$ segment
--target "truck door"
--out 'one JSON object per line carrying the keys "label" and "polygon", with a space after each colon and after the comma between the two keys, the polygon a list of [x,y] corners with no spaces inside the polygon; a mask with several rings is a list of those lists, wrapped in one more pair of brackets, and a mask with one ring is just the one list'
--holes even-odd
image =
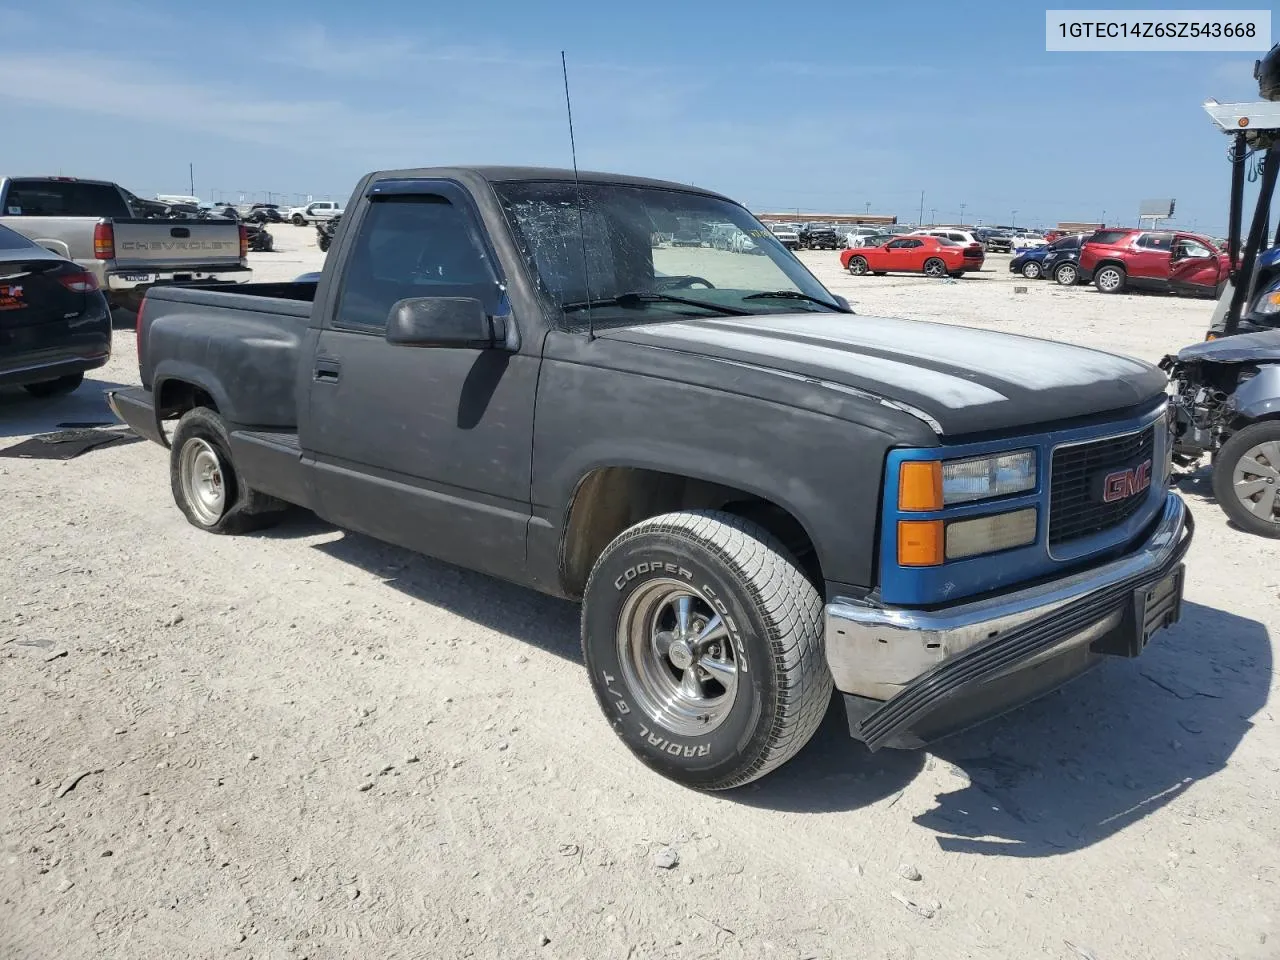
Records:
{"label": "truck door", "polygon": [[320,330],[313,330],[308,410],[300,425],[300,443],[307,459],[313,459],[319,513],[331,522],[459,564],[515,580],[523,579],[526,526],[529,520],[533,415],[539,357],[496,349],[391,345],[385,338],[388,315],[397,300],[424,297],[471,297],[481,300],[491,317],[510,314],[501,272],[468,193],[454,183],[418,180],[379,184],[337,252],[343,273],[333,279]]}
{"label": "truck door", "polygon": [[1173,291],[1201,295],[1215,295],[1219,284],[1224,278],[1220,256],[1197,238],[1187,235],[1177,235],[1173,241],[1170,275],[1170,286]]}

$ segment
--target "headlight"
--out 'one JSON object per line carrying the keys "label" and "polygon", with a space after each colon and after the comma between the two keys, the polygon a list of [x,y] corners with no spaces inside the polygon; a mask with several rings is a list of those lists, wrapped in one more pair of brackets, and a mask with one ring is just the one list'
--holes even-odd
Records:
{"label": "headlight", "polygon": [[946,506],[994,498],[1034,490],[1036,483],[1036,451],[1030,449],[988,456],[945,461],[909,461],[901,464],[899,479],[899,509],[905,511],[925,511],[938,510]]}
{"label": "headlight", "polygon": [[1256,303],[1254,308],[1253,313],[1263,315],[1271,315],[1280,313],[1280,285],[1270,291],[1263,294]]}
{"label": "headlight", "polygon": [[1036,452],[1031,449],[993,456],[942,462],[943,504],[947,505],[997,497],[1032,490],[1036,484]]}

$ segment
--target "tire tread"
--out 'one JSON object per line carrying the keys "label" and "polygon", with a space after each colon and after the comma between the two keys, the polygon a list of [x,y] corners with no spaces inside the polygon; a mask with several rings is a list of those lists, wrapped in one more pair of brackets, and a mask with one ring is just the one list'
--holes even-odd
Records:
{"label": "tire tread", "polygon": [[[740,786],[766,775],[794,756],[811,738],[828,710],[833,684],[824,653],[823,601],[816,588],[778,541],[755,522],[717,511],[693,510],[659,515],[642,521],[623,532],[602,552],[602,557],[636,537],[669,537],[692,542],[707,550],[748,586],[748,596],[741,599],[753,605],[769,627],[768,645],[772,650],[777,689],[773,723],[761,750],[736,773],[703,789],[722,790]],[[588,581],[585,596],[590,598],[597,565]]]}

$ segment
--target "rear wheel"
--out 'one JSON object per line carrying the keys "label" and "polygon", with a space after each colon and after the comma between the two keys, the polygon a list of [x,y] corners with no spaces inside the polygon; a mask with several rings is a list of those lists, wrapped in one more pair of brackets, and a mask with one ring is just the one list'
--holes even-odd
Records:
{"label": "rear wheel", "polygon": [[1126,286],[1127,275],[1124,269],[1118,265],[1108,264],[1099,269],[1095,274],[1094,279],[1095,286],[1100,292],[1111,294],[1122,292]]}
{"label": "rear wheel", "polygon": [[287,506],[282,502],[253,490],[244,484],[232,461],[226,428],[220,417],[207,407],[196,407],[183,415],[174,432],[171,449],[171,488],[176,503],[191,524],[204,531],[221,534],[236,534],[262,528],[277,523]]}
{"label": "rear wheel", "polygon": [[1021,271],[1025,279],[1040,279],[1042,272],[1042,268],[1039,262],[1033,260],[1025,262]]}
{"label": "rear wheel", "polygon": [[939,278],[947,275],[947,268],[945,262],[939,258],[931,258],[926,260],[923,266],[923,272],[926,276],[934,278]]}
{"label": "rear wheel", "polygon": [[868,262],[863,256],[855,256],[849,259],[847,267],[848,271],[851,275],[858,276],[865,275],[868,271]]}
{"label": "rear wheel", "polygon": [[1213,486],[1216,498],[1228,517],[1244,530],[1262,536],[1280,538],[1280,421],[1266,421],[1250,425],[1232,435],[1214,457]]}
{"label": "rear wheel", "polygon": [[1057,268],[1054,274],[1054,279],[1059,285],[1068,286],[1072,286],[1076,284],[1079,276],[1077,267],[1073,264],[1069,263],[1064,263]]}
{"label": "rear wheel", "polygon": [[784,763],[803,747],[820,723],[830,701],[832,681],[823,652],[822,601],[816,589],[783,547],[758,525],[714,510],[667,514],[646,520],[625,531],[603,551],[586,587],[582,616],[583,654],[597,699],[616,733],[643,763],[677,782],[703,790],[727,789],[753,781]]}
{"label": "rear wheel", "polygon": [[33,396],[40,398],[48,398],[68,394],[74,391],[83,383],[84,373],[80,372],[51,380],[25,384],[24,389]]}

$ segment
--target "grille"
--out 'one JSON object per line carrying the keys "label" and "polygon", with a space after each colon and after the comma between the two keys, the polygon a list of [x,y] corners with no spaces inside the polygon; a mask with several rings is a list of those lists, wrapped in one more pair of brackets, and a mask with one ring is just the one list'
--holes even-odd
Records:
{"label": "grille", "polygon": [[[1136,465],[1146,458],[1153,457],[1155,430],[1153,426],[1133,434],[1063,447],[1053,453],[1048,542],[1051,547],[1102,532],[1124,522],[1140,509],[1147,497],[1141,494],[1106,504],[1096,496],[1094,485],[1099,473]],[[1153,462],[1152,478],[1154,483],[1158,472]]]}

